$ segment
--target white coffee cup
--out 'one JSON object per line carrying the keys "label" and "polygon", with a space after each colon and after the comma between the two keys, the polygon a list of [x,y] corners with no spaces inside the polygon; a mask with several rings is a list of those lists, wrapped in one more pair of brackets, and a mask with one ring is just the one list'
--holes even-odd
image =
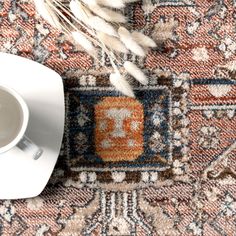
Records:
{"label": "white coffee cup", "polygon": [[40,148],[35,144],[27,137],[25,135],[29,120],[29,110],[27,105],[23,98],[14,90],[11,88],[3,86],[0,86],[0,154],[4,153],[10,150],[15,147],[19,148],[27,154],[31,156],[36,160],[41,156],[43,152],[42,148]]}

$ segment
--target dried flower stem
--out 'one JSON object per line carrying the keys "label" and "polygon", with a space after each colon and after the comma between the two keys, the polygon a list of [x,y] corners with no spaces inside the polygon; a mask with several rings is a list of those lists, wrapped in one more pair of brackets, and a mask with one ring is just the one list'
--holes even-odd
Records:
{"label": "dried flower stem", "polygon": [[107,55],[115,72],[111,74],[110,79],[111,83],[120,91],[126,95],[133,97],[134,95],[131,87],[122,74],[123,69],[129,74],[143,84],[147,84],[148,80],[142,71],[132,62],[125,62],[119,53],[134,53],[139,56],[143,57],[146,53],[146,49],[152,47],[156,46],[155,42],[147,36],[139,32],[130,32],[122,25],[126,22],[126,18],[120,13],[108,8],[115,8],[119,9],[124,8],[127,3],[135,2],[139,0],[72,0],[67,4],[62,3],[60,0],[34,0],[39,13],[53,26],[64,32],[68,37],[73,38],[76,44],[80,44],[90,55],[94,57],[97,62],[100,63],[96,51],[99,49],[103,50]]}

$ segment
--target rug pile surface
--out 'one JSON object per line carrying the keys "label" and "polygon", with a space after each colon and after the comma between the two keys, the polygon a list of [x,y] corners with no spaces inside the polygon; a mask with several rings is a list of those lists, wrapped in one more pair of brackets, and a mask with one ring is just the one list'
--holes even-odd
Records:
{"label": "rug pile surface", "polygon": [[148,53],[147,57],[139,58],[133,55],[124,56],[125,60],[131,60],[141,67],[148,76],[149,82],[147,86],[141,85],[130,79],[135,91],[136,99],[124,97],[113,89],[108,80],[110,69],[109,61],[105,54],[99,55],[101,64],[95,63],[91,57],[70,42],[58,31],[54,29],[36,14],[33,2],[24,0],[0,0],[0,51],[22,56],[41,63],[58,72],[63,78],[65,89],[66,118],[64,139],[58,163],[46,188],[37,198],[0,202],[0,235],[15,235],[30,236],[34,235],[85,236],[137,236],[234,236],[236,231],[236,48],[236,0],[145,0],[131,4],[124,10],[131,30],[137,29],[152,37],[159,46]]}

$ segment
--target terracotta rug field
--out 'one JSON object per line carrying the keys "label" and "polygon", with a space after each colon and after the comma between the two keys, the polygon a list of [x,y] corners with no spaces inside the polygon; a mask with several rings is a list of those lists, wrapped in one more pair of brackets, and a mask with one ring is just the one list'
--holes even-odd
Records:
{"label": "terracotta rug field", "polygon": [[147,86],[140,85],[130,78],[135,91],[136,99],[124,97],[113,89],[108,80],[110,69],[109,61],[105,54],[99,55],[101,65],[96,62],[80,48],[65,39],[64,35],[51,27],[35,13],[33,2],[24,0],[0,0],[0,51],[19,55],[41,63],[57,71],[63,78],[65,90],[66,115],[65,132],[61,153],[55,170],[45,190],[37,197],[33,199],[0,202],[0,235],[45,236],[53,235],[68,236],[129,236],[234,236],[236,231],[236,55],[236,0],[145,0],[131,4],[124,10],[131,30],[137,29],[152,37],[159,46],[148,53],[147,57],[141,59],[131,54],[123,58],[133,61],[140,66],[150,79]]}

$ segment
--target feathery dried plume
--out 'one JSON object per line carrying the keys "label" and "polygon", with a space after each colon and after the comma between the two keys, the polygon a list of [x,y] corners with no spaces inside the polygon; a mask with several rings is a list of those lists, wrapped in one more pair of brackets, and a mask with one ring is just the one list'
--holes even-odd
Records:
{"label": "feathery dried plume", "polygon": [[89,18],[89,24],[91,27],[99,32],[99,31],[107,34],[112,36],[116,36],[117,37],[118,35],[116,31],[113,27],[112,25],[111,25],[101,18],[97,16],[93,16]]}
{"label": "feathery dried plume", "polygon": [[153,48],[157,46],[153,39],[152,39],[149,37],[140,32],[135,31],[131,33],[132,36],[135,41],[141,45],[145,47],[151,47]]}
{"label": "feathery dried plume", "polygon": [[96,50],[92,43],[85,35],[78,31],[71,32],[72,36],[76,42],[80,45],[89,53],[90,53],[90,54],[95,52]]}
{"label": "feathery dried plume", "polygon": [[133,63],[129,61],[127,61],[124,63],[124,67],[127,72],[137,80],[144,85],[147,85],[148,84],[148,80],[144,73]]}
{"label": "feathery dried plume", "polygon": [[120,40],[124,43],[127,48],[128,48],[134,53],[139,56],[143,57],[145,56],[145,52],[141,46],[140,47],[138,43],[136,43],[136,42],[132,37],[132,36],[128,30],[124,27],[120,27],[118,30],[118,33],[120,37]]}
{"label": "feathery dried plume", "polygon": [[50,24],[54,27],[60,29],[61,29],[61,26],[59,22],[58,18],[54,12],[50,10],[47,4],[45,4],[45,2],[41,0],[34,0],[36,9],[39,14]]}
{"label": "feathery dried plume", "polygon": [[98,32],[97,35],[100,41],[104,43],[107,47],[113,50],[123,53],[128,53],[128,49],[125,46],[118,38],[110,36],[101,32]]}
{"label": "feathery dried plume", "polygon": [[111,25],[101,18],[97,16],[92,15],[90,11],[83,6],[78,0],[72,0],[70,3],[70,8],[75,17],[79,20],[86,24],[93,29],[100,31],[101,31],[110,35],[117,36],[117,32],[115,30],[112,25]]}
{"label": "feathery dried plume", "polygon": [[121,14],[112,10],[108,9],[104,7],[99,7],[101,6],[94,4],[90,4],[92,5],[88,5],[90,10],[97,15],[102,18],[106,20],[106,21],[113,22],[124,23],[126,22],[126,18]]}
{"label": "feathery dried plume", "polygon": [[118,90],[127,96],[134,97],[134,94],[131,87],[126,79],[121,75],[121,71],[125,70],[129,74],[141,83],[145,85],[147,84],[147,78],[141,70],[133,63],[129,61],[124,62],[122,56],[118,53],[133,53],[140,57],[144,57],[148,48],[156,47],[155,42],[147,36],[139,32],[135,31],[131,33],[124,26],[126,19],[124,15],[118,11],[122,9],[129,3],[136,2],[140,0],[70,0],[69,5],[60,0],[34,0],[37,10],[41,16],[53,26],[64,32],[69,38],[73,38],[75,43],[82,47],[99,62],[97,55],[97,50],[101,50],[106,53],[115,72],[110,75],[110,82]]}
{"label": "feathery dried plume", "polygon": [[97,5],[97,1],[95,0],[81,0],[81,1],[89,6],[92,5]]}
{"label": "feathery dried plume", "polygon": [[86,24],[89,24],[89,19],[92,15],[87,9],[83,7],[82,3],[77,0],[72,0],[69,5],[71,11],[76,18]]}
{"label": "feathery dried plume", "polygon": [[113,8],[124,8],[125,6],[124,2],[122,1],[124,0],[96,0],[96,2],[100,5],[101,5]]}
{"label": "feathery dried plume", "polygon": [[124,3],[133,3],[138,1],[140,0],[123,0]]}
{"label": "feathery dried plume", "polygon": [[135,97],[135,96],[131,87],[127,81],[123,78],[119,72],[115,72],[115,73],[110,74],[110,81],[113,86],[119,91],[127,96],[131,97]]}

